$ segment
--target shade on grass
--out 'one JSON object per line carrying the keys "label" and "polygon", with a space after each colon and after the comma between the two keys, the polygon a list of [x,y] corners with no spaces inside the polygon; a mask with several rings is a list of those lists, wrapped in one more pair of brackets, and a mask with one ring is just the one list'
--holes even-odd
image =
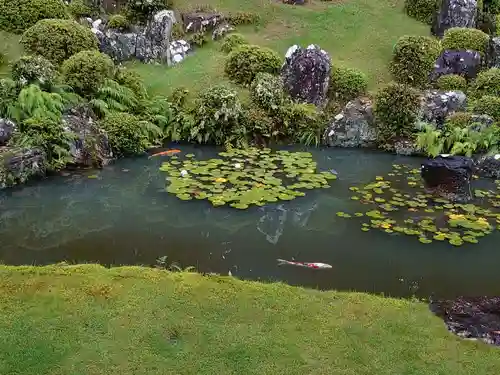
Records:
{"label": "shade on grass", "polygon": [[0,373],[12,375],[113,374],[121,375],[182,374],[352,374],[360,375],[411,374],[426,375],[493,374],[500,373],[500,359],[498,349],[474,342],[462,341],[446,331],[443,322],[429,313],[426,304],[355,293],[321,292],[283,285],[239,281],[233,278],[185,273],[176,273],[137,267],[106,269],[99,266],[79,266],[19,267],[0,266]]}

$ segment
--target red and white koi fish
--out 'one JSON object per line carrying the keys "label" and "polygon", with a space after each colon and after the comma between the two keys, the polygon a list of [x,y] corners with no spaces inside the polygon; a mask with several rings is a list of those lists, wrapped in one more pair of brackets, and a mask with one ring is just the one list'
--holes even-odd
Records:
{"label": "red and white koi fish", "polygon": [[323,263],[313,263],[301,262],[289,261],[281,259],[277,259],[278,263],[278,266],[285,265],[291,265],[315,269],[331,269],[332,267],[331,265]]}
{"label": "red and white koi fish", "polygon": [[175,149],[170,149],[170,150],[159,152],[149,156],[149,158],[159,156],[171,156],[181,152],[181,150]]}

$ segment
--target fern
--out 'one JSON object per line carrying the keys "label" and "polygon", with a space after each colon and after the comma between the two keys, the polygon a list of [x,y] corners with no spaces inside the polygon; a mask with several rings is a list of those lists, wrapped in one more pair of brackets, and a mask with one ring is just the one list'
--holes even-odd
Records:
{"label": "fern", "polygon": [[122,85],[111,79],[106,79],[103,85],[99,88],[95,98],[90,101],[90,104],[95,113],[102,118],[106,116],[110,111],[125,112],[135,112],[135,111],[139,105],[139,100],[133,91],[129,88]]}
{"label": "fern", "polygon": [[416,141],[416,146],[418,150],[423,151],[429,156],[435,157],[443,152],[444,146],[444,140],[440,137],[442,137],[442,133],[440,130],[436,130],[432,125],[428,124],[424,124],[420,126],[422,130],[417,134]]}

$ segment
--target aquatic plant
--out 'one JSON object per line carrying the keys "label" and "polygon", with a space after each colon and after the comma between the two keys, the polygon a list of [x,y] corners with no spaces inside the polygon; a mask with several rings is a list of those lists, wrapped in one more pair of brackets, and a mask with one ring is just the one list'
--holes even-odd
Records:
{"label": "aquatic plant", "polygon": [[329,180],[336,179],[336,175],[326,171],[317,173],[317,166],[310,153],[302,152],[277,151],[273,152],[269,149],[247,148],[249,149],[233,149],[219,153],[220,158],[205,160],[195,160],[193,154],[188,154],[182,162],[175,157],[161,166],[160,170],[169,173],[167,192],[174,194],[181,200],[209,200],[213,206],[221,206],[227,204],[234,208],[245,209],[252,205],[263,206],[267,203],[292,200],[306,194],[301,190],[308,190],[318,188],[329,188]]}

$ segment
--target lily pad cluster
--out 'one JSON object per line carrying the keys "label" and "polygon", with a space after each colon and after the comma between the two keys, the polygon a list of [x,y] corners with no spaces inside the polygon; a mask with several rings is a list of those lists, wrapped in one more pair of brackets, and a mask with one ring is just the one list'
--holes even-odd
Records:
{"label": "lily pad cluster", "polygon": [[362,221],[361,230],[365,232],[375,229],[390,234],[402,234],[416,237],[420,242],[426,244],[435,241],[446,241],[455,246],[459,246],[465,243],[477,243],[480,238],[500,228],[500,181],[495,181],[495,187],[490,190],[475,190],[475,204],[466,204],[454,203],[442,198],[437,198],[425,192],[420,176],[420,170],[402,165],[393,165],[393,170],[386,176],[377,176],[374,181],[362,186],[354,186],[349,188],[353,193],[351,199],[370,208],[351,214],[338,211],[337,216],[345,218],[359,217]]}
{"label": "lily pad cluster", "polygon": [[330,187],[329,180],[336,179],[336,175],[329,172],[317,172],[317,165],[311,154],[306,152],[272,151],[268,149],[250,148],[246,149],[235,149],[219,153],[220,158],[216,158],[208,160],[195,160],[193,154],[187,154],[182,162],[175,155],[169,161],[162,164],[160,170],[169,173],[167,191],[176,195],[180,200],[205,199],[210,201],[213,206],[221,206],[226,204],[237,209],[245,209],[252,205],[262,206],[272,202],[292,200],[305,194],[303,190]]}

